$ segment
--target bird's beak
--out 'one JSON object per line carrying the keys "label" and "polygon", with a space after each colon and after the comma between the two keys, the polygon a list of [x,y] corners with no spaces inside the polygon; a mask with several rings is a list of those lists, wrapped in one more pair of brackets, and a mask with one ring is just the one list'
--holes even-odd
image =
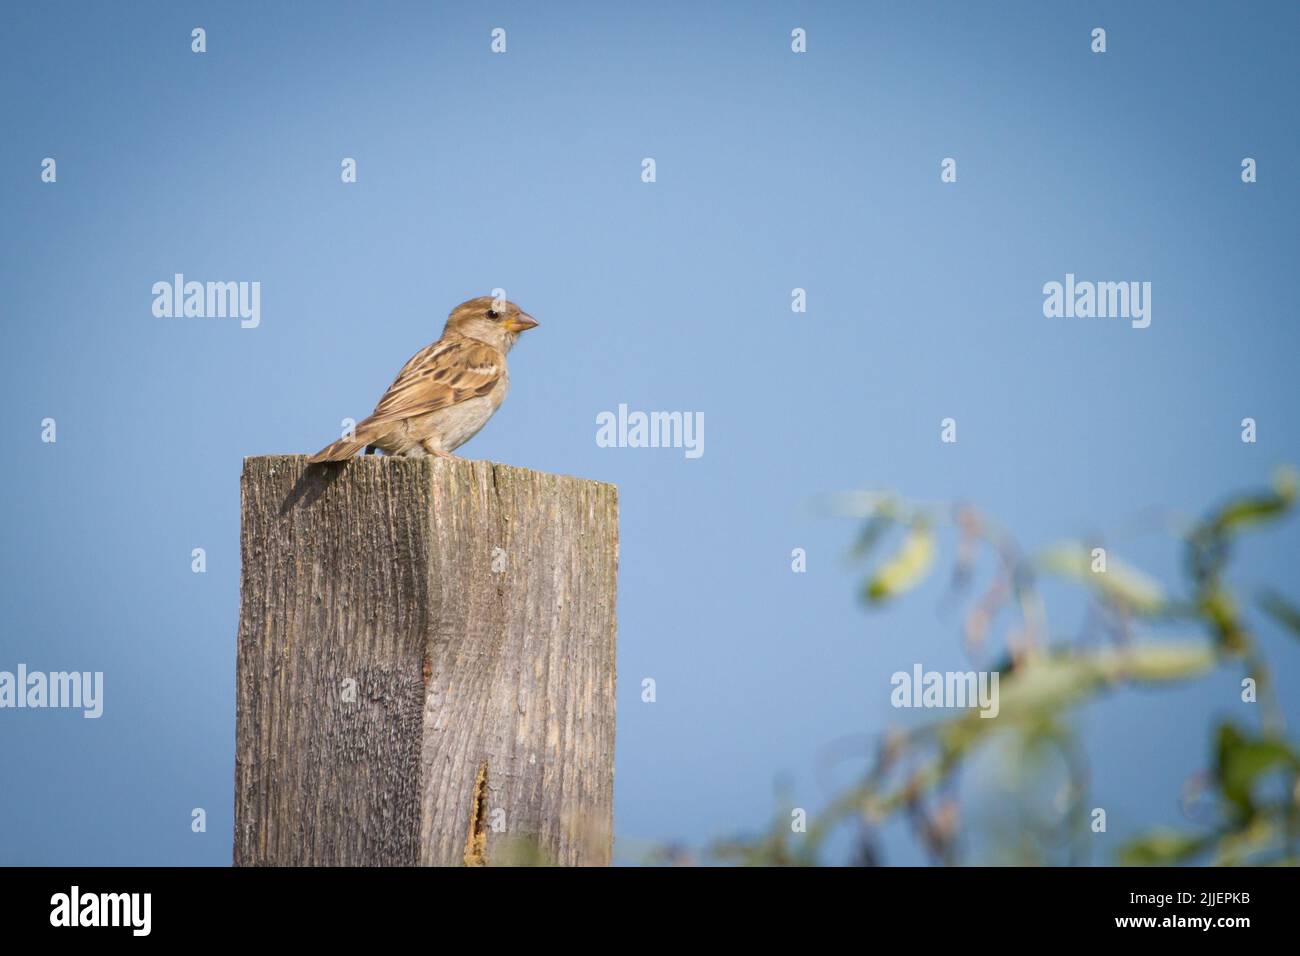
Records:
{"label": "bird's beak", "polygon": [[510,331],[516,333],[537,327],[539,323],[529,315],[521,312],[515,317],[509,320],[508,326]]}

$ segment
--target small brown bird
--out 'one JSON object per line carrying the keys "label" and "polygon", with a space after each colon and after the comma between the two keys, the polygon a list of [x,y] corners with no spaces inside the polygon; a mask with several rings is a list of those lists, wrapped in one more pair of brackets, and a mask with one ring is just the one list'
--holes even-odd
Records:
{"label": "small brown bird", "polygon": [[450,453],[476,434],[501,405],[509,388],[506,355],[520,333],[539,324],[514,304],[483,296],[464,302],[451,311],[441,338],[417,353],[405,364],[370,416],[358,423],[352,436],[339,439],[308,459],[313,463],[347,460],[361,450],[377,448],[390,455],[457,457]]}

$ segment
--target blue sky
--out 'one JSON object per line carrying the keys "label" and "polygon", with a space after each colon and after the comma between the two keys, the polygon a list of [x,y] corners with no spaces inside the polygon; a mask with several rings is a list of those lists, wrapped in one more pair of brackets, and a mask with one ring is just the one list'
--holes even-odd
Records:
{"label": "blue sky", "polygon": [[[807,503],[827,491],[885,487],[916,498],[977,501],[1032,547],[1101,531],[1118,554],[1167,578],[1179,567],[1174,546],[1127,530],[1152,505],[1188,514],[1300,457],[1294,378],[1297,190],[1296,5],[1150,4],[731,4],[130,4],[9,4],[0,15],[0,252],[5,349],[0,389],[11,448],[0,531],[0,666],[105,671],[105,714],[0,711],[0,863],[228,864],[231,844],[240,464],[244,455],[314,451],[368,411],[403,360],[437,335],[451,305],[499,286],[543,323],[511,353],[511,398],[463,454],[617,483],[622,508],[616,830],[626,838],[698,843],[766,822],[778,777],[813,811],[830,796],[816,770],[828,744],[901,721],[889,704],[889,674],[912,665],[965,669],[954,618],[937,614],[943,574],[888,610],[867,615],[855,601],[850,522],[813,517]],[[1177,790],[1207,759],[1209,717],[1242,714],[1231,673],[1170,692],[1122,692],[1082,714],[1098,802],[1111,808],[1111,838],[1178,817]],[[153,317],[151,285],[178,272],[195,279],[261,281],[261,324]],[[1041,286],[1065,277],[1152,282],[1152,324],[1044,318]],[[619,407],[703,412],[707,452],[596,447],[596,414]],[[1295,524],[1258,536],[1240,556],[1242,580],[1294,586]],[[1294,723],[1297,648],[1266,634]],[[1053,634],[1077,630],[1078,609],[1066,598],[1048,605]],[[885,836],[887,862],[920,861],[903,832]],[[939,421],[957,419],[959,442],[940,444]],[[190,833],[190,808],[208,810],[207,833]],[[357,159],[358,183],[340,183],[341,158]],[[489,32],[507,29],[508,53],[490,54]],[[206,548],[208,573],[190,573],[191,548]],[[790,52],[792,28],[808,30],[808,53]],[[808,573],[790,573],[793,547],[807,549]],[[1094,26],[1107,28],[1107,53],[1089,52]],[[1259,442],[1241,443],[1239,421],[1259,422]],[[957,159],[957,183],[939,182],[942,158]],[[58,420],[57,444],[39,441],[43,418]],[[1240,182],[1245,156],[1258,160],[1259,182]],[[57,159],[58,182],[40,182],[42,158]],[[807,289],[808,312],[790,312],[792,288]],[[206,28],[208,52],[190,52],[193,27]],[[639,701],[645,676],[657,680],[657,703]],[[642,158],[656,159],[657,182],[641,182]]]}

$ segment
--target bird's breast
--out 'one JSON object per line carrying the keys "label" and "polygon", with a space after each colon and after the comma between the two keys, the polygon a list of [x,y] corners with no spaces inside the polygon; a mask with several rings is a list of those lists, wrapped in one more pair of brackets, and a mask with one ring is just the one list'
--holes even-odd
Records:
{"label": "bird's breast", "polygon": [[433,413],[435,419],[433,424],[444,449],[451,451],[470,439],[483,427],[504,401],[508,388],[508,378],[504,373],[491,391],[485,395],[470,399]]}

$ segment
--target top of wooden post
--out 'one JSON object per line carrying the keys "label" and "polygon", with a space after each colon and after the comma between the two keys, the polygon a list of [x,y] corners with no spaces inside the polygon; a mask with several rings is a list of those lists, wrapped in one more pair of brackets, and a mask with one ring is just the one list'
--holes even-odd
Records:
{"label": "top of wooden post", "polygon": [[309,467],[305,456],[246,457],[242,479],[242,574],[238,666],[235,860],[237,864],[475,864],[529,860],[570,864],[609,863],[611,850],[615,674],[615,594],[618,555],[617,490],[611,484],[482,461],[371,456]]}

